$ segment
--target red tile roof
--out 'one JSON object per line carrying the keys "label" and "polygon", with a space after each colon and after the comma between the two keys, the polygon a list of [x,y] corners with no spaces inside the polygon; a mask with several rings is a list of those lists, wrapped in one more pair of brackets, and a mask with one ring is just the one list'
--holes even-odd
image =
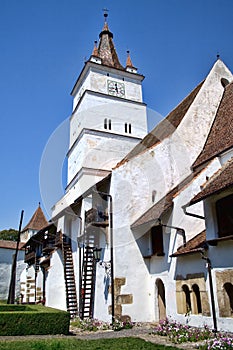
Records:
{"label": "red tile roof", "polygon": [[[0,240],[0,248],[6,249],[10,249],[15,250],[16,248],[17,242],[13,241],[4,240]],[[24,243],[19,243],[19,250],[22,250]]]}
{"label": "red tile roof", "polygon": [[28,223],[24,228],[22,231],[23,232],[29,229],[36,230],[40,230],[44,227],[48,225],[48,222],[40,206],[40,204],[37,209],[34,213],[32,217]]}
{"label": "red tile roof", "polygon": [[213,124],[209,134],[205,145],[202,151],[193,165],[193,168],[195,168],[210,160],[221,153],[233,147],[233,94],[233,82],[225,86],[225,90],[221,101]]}
{"label": "red tile roof", "polygon": [[230,187],[233,187],[233,159],[232,157],[229,161],[224,164],[222,168],[217,171],[206,183],[203,189],[190,201],[190,205],[194,204],[202,200],[203,200],[211,195],[218,193]]}
{"label": "red tile roof", "polygon": [[183,255],[196,253],[201,251],[205,246],[206,242],[206,231],[203,231],[191,239],[186,243],[186,246],[183,245],[177,249],[177,251],[171,255],[171,257],[175,257]]}

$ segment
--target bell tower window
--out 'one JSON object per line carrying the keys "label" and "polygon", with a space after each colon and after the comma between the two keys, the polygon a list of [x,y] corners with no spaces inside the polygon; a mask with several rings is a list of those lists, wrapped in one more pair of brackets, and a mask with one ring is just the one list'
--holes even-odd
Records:
{"label": "bell tower window", "polygon": [[125,123],[125,133],[127,133],[131,134],[132,132],[132,128],[131,123]]}
{"label": "bell tower window", "polygon": [[109,119],[105,118],[104,121],[104,129],[108,130],[106,129],[111,130],[112,126],[112,124],[111,119]]}

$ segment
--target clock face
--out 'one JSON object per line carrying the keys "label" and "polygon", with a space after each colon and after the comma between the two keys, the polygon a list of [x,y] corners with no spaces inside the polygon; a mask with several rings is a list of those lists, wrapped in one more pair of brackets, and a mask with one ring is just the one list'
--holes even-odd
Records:
{"label": "clock face", "polygon": [[120,97],[124,97],[125,95],[125,88],[124,83],[122,83],[114,81],[108,80],[107,85],[108,83],[108,93],[111,95]]}

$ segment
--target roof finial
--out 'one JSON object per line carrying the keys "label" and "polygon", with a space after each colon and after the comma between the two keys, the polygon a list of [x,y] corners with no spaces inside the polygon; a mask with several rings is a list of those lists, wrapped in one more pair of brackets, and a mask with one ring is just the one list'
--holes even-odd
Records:
{"label": "roof finial", "polygon": [[39,208],[41,204],[39,201]]}
{"label": "roof finial", "polygon": [[218,51],[216,57],[217,57],[217,61],[220,57],[220,55]]}
{"label": "roof finial", "polygon": [[109,10],[106,8],[103,9],[104,15],[104,21],[106,24],[108,15]]}

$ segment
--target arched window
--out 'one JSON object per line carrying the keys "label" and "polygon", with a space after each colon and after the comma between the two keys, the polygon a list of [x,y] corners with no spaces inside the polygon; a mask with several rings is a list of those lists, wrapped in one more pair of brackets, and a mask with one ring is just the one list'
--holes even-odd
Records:
{"label": "arched window", "polygon": [[190,312],[191,310],[191,304],[190,293],[189,289],[187,285],[183,285],[182,288],[183,291],[185,296],[186,309],[186,313]]}
{"label": "arched window", "polygon": [[229,300],[229,302],[231,310],[231,314],[233,314],[233,285],[230,283],[225,283],[224,286],[224,288],[228,296]]}
{"label": "arched window", "polygon": [[125,124],[125,133],[129,132],[128,131],[128,126],[126,122]]}
{"label": "arched window", "polygon": [[111,120],[110,118],[108,122],[109,130],[111,130]]}
{"label": "arched window", "polygon": [[104,129],[107,129],[107,118],[105,118],[104,121]]}
{"label": "arched window", "polygon": [[158,302],[159,320],[163,320],[166,319],[166,303],[165,292],[165,288],[163,283],[161,279],[157,279],[156,282],[157,291],[158,295]]}
{"label": "arched window", "polygon": [[194,304],[192,310],[193,313],[196,314],[202,313],[201,297],[200,294],[199,286],[196,284],[195,283],[192,287],[193,295],[193,302]]}

